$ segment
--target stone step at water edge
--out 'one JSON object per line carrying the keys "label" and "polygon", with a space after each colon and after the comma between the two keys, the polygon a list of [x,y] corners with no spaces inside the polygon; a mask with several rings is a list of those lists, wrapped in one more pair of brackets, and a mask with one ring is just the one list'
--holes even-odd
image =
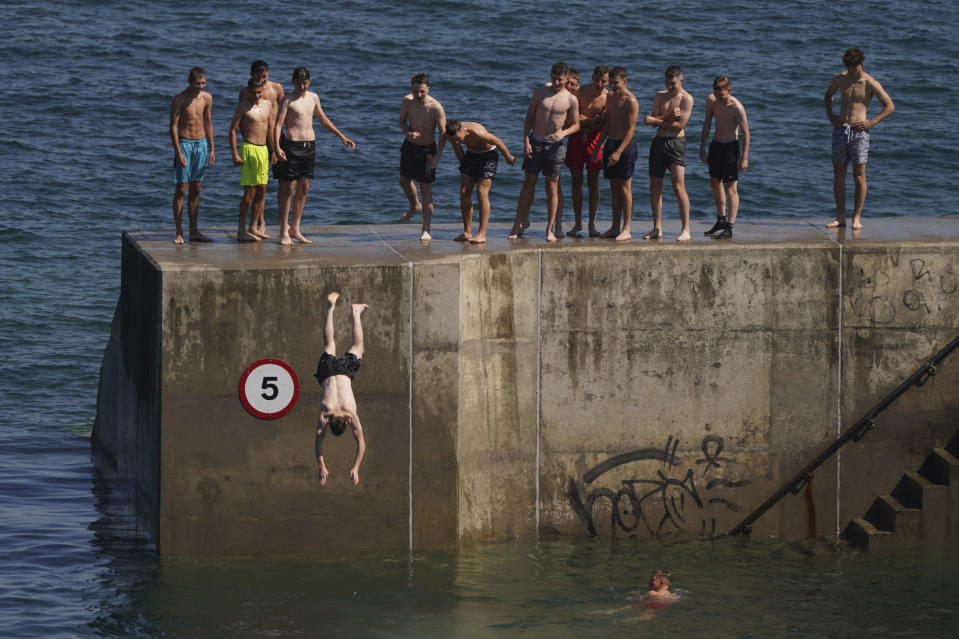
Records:
{"label": "stone step at water edge", "polygon": [[921,521],[921,509],[908,508],[903,505],[895,498],[890,495],[880,495],[874,502],[863,518],[880,530],[899,533],[905,536],[917,537],[920,533]]}
{"label": "stone step at water edge", "polygon": [[862,518],[855,518],[849,523],[840,536],[842,540],[855,547],[865,550],[877,550],[895,547],[896,543],[895,535],[891,532],[877,529],[874,525]]}
{"label": "stone step at water edge", "polygon": [[919,469],[918,473],[930,481],[937,484],[941,484],[953,487],[959,487],[959,459],[951,453],[945,448],[935,448],[927,457]]}

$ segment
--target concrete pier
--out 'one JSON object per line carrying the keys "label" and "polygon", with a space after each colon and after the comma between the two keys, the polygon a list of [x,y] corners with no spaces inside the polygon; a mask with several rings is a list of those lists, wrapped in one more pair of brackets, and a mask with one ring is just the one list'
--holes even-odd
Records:
{"label": "concrete pier", "polygon": [[[723,534],[959,332],[959,217],[867,219],[865,231],[829,231],[817,220],[739,221],[733,242],[702,238],[708,224],[693,222],[693,243],[598,240],[569,238],[547,245],[539,225],[518,242],[505,239],[509,226],[492,224],[488,245],[453,243],[459,225],[435,225],[433,242],[422,245],[414,225],[309,227],[313,245],[287,248],[275,243],[237,245],[228,231],[213,232],[214,244],[175,247],[169,230],[124,233],[121,294],[102,368],[94,439],[106,467],[127,488],[143,532],[168,555],[442,547],[555,531],[570,535]],[[756,523],[753,534],[798,538],[835,533],[959,428],[959,360],[946,362],[935,377],[884,413],[874,431],[819,469],[808,496],[789,497]],[[330,483],[320,487],[313,450],[319,388],[312,376],[321,349],[326,293],[340,291],[336,328],[341,353],[349,345],[349,303],[366,301],[366,356],[354,385],[368,447],[357,487],[346,478],[355,450],[351,436],[325,438]],[[250,364],[266,357],[289,363],[301,382],[298,402],[284,417],[263,421],[247,412],[237,396],[240,377]]]}

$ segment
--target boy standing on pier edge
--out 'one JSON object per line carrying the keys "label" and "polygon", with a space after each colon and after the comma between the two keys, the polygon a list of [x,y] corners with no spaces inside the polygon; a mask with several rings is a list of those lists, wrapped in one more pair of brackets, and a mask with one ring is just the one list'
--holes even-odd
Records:
{"label": "boy standing on pier edge", "polygon": [[[845,204],[845,181],[848,161],[852,161],[855,186],[855,205],[852,229],[862,229],[861,216],[866,195],[866,166],[869,147],[869,129],[895,111],[894,104],[879,82],[863,71],[864,53],[860,48],[850,48],[844,53],[843,60],[847,70],[834,76],[825,94],[824,101],[827,116],[834,128],[832,139],[832,158],[834,170],[834,196],[838,217],[825,226],[829,228],[845,227],[846,223]],[[873,96],[877,97],[883,108],[873,119],[867,119],[867,107]],[[841,97],[840,112],[837,117],[832,110],[833,95],[838,91]]]}

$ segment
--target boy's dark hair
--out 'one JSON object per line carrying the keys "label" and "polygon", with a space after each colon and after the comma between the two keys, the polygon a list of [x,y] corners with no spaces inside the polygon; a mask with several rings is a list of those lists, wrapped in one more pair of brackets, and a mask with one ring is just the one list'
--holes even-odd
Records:
{"label": "boy's dark hair", "polygon": [[568,65],[564,62],[558,62],[551,66],[551,75],[565,75],[569,73],[569,69]]}
{"label": "boy's dark hair", "polygon": [[190,69],[189,76],[189,80],[192,81],[200,77],[205,77],[206,73],[204,69],[198,66],[197,66]]}
{"label": "boy's dark hair", "polygon": [[610,79],[617,77],[624,78],[628,78],[627,73],[625,68],[621,66],[615,66],[609,71],[609,75]]}
{"label": "boy's dark hair", "polygon": [[570,77],[574,77],[578,80],[580,78],[580,74],[579,71],[574,69],[570,68],[567,75]]}
{"label": "boy's dark hair", "polygon": [[256,60],[251,64],[250,73],[252,75],[261,73],[269,70],[267,63],[263,60]]}
{"label": "boy's dark hair", "polygon": [[596,65],[592,73],[592,76],[595,77],[609,74],[610,70],[606,65]]}
{"label": "boy's dark hair", "polygon": [[668,585],[672,585],[672,575],[668,571],[662,570],[655,570],[654,575],[665,581]]}
{"label": "boy's dark hair", "polygon": [[460,121],[453,119],[447,120],[445,132],[448,135],[452,135],[456,133],[462,129],[462,125]]}
{"label": "boy's dark hair", "polygon": [[331,433],[335,436],[341,436],[349,425],[349,421],[347,417],[342,415],[330,415],[327,419],[327,424]]}
{"label": "boy's dark hair", "polygon": [[428,74],[424,73],[418,73],[412,77],[411,82],[411,86],[419,85],[423,85],[430,86],[430,79]]}
{"label": "boy's dark hair", "polygon": [[673,66],[666,68],[665,75],[666,79],[669,79],[679,77],[683,75],[682,69],[678,66]]}
{"label": "boy's dark hair", "polygon": [[720,75],[716,77],[713,82],[713,90],[722,90],[730,86],[730,82],[728,77]]}
{"label": "boy's dark hair", "polygon": [[864,63],[865,55],[861,49],[857,47],[846,49],[842,59],[844,64],[848,68],[852,68]]}
{"label": "boy's dark hair", "polygon": [[310,80],[310,74],[307,68],[302,66],[299,66],[294,69],[292,76],[292,82],[296,83],[303,82]]}

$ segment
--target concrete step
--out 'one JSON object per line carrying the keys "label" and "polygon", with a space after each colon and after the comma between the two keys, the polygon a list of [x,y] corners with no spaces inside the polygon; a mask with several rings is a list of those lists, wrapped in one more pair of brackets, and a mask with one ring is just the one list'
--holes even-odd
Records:
{"label": "concrete step", "polygon": [[873,503],[863,518],[879,530],[893,532],[904,541],[908,538],[916,539],[920,537],[922,511],[917,508],[908,508],[891,495],[880,495]]}
{"label": "concrete step", "polygon": [[959,459],[959,430],[957,430],[952,437],[945,447],[946,450],[955,457]]}
{"label": "concrete step", "polygon": [[896,537],[892,532],[880,530],[864,519],[855,517],[847,526],[841,534],[840,538],[855,547],[865,550],[880,550],[898,547]]}
{"label": "concrete step", "polygon": [[955,490],[959,490],[959,459],[945,448],[935,448],[927,457],[919,469],[918,473],[933,483],[949,486]]}

